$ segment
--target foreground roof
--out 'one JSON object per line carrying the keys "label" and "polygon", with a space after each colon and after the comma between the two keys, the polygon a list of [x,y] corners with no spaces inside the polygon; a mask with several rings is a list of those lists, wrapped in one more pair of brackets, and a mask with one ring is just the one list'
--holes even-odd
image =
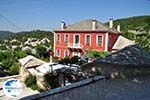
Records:
{"label": "foreground roof", "polygon": [[28,56],[18,60],[21,64],[23,66],[26,68],[28,68],[42,65],[42,64],[46,63],[46,62],[37,58],[33,56],[30,55]]}
{"label": "foreground roof", "polygon": [[135,44],[134,42],[120,35],[114,45],[112,49],[114,50],[118,50],[122,49],[127,46]]}
{"label": "foreground roof", "polygon": [[97,76],[93,78],[92,78],[77,82],[67,86],[59,87],[61,88],[52,89],[48,91],[33,95],[28,96],[20,99],[21,100],[150,100],[150,94],[149,96],[150,90],[150,77],[138,77],[127,79],[120,79],[106,80],[101,76]]}
{"label": "foreground roof", "polygon": [[145,51],[145,50],[137,45],[132,45],[128,46],[116,52],[111,54],[111,55],[106,56],[104,59],[100,60],[100,63],[102,60],[102,62],[114,64],[124,65],[128,65],[141,66],[150,66],[150,53]]}
{"label": "foreground roof", "polygon": [[94,30],[92,30],[92,25],[93,19],[86,19],[88,20],[84,20],[70,25],[67,25],[64,30],[58,29],[53,31],[107,31],[117,33],[121,33],[119,32],[115,29],[113,28],[111,29],[107,26],[100,22],[96,20],[95,19],[96,23],[96,29]]}

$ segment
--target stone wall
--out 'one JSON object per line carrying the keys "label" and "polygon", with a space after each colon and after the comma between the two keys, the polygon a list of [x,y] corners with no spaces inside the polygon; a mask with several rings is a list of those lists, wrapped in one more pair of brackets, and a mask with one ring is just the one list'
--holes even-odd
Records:
{"label": "stone wall", "polygon": [[99,62],[91,62],[93,63],[89,63],[82,66],[81,68],[83,72],[89,74],[89,75],[93,75],[96,76],[93,74],[98,73],[102,75],[105,75],[107,77],[113,77],[111,78],[117,77],[126,78],[135,76],[150,75],[150,67],[148,66],[142,66],[126,65],[122,65],[114,64]]}
{"label": "stone wall", "polygon": [[3,77],[0,78],[0,82],[3,82],[9,79],[13,79],[11,78],[16,79],[20,79],[21,77],[21,75],[15,75],[11,76]]}
{"label": "stone wall", "polygon": [[97,77],[92,78],[85,80],[72,84],[72,85],[54,89],[49,91],[34,95],[22,98],[21,100],[60,100],[150,100],[150,94],[149,96],[150,90],[150,77],[139,77],[127,79],[121,79],[111,80],[107,80],[103,79],[104,77],[97,76]]}

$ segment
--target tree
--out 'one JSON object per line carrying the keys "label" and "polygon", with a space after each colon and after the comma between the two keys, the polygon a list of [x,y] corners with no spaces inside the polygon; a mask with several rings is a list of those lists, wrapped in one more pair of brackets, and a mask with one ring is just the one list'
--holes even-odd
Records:
{"label": "tree", "polygon": [[150,51],[150,33],[144,33],[136,35],[136,40],[135,40],[138,45],[142,47],[147,51]]}
{"label": "tree", "polygon": [[135,40],[137,44],[144,48],[146,51],[150,51],[150,18],[146,18],[148,19],[145,19],[146,24],[144,26],[143,31],[146,31],[146,33],[144,33],[136,35],[136,40]]}
{"label": "tree", "polygon": [[19,68],[20,70],[19,65],[19,64],[16,63],[12,65],[9,70],[10,70],[10,74],[12,75],[16,75],[19,74]]}
{"label": "tree", "polygon": [[0,62],[5,66],[5,70],[9,70],[10,67],[14,64],[14,60],[6,59],[4,59]]}
{"label": "tree", "polygon": [[46,47],[42,45],[38,45],[37,47],[36,45],[36,52],[39,57],[41,55],[39,54],[47,51],[47,48]]}
{"label": "tree", "polygon": [[59,76],[57,72],[51,72],[53,73],[48,73],[44,75],[44,81],[48,90],[50,87],[51,89],[56,88],[60,86],[59,81]]}
{"label": "tree", "polygon": [[148,19],[145,19],[146,25],[145,24],[144,29],[148,34],[150,31],[150,18],[146,18]]}
{"label": "tree", "polygon": [[94,51],[90,50],[89,52],[88,50],[88,57],[92,58],[95,57],[93,58],[98,57],[104,57],[108,55],[109,53],[110,52],[106,52]]}
{"label": "tree", "polygon": [[28,88],[29,87],[34,90],[38,89],[37,81],[36,76],[34,76],[30,74],[29,75],[25,80],[25,84]]}
{"label": "tree", "polygon": [[135,36],[135,34],[131,32],[127,32],[127,31],[122,34],[122,35],[127,38],[131,40],[134,40]]}

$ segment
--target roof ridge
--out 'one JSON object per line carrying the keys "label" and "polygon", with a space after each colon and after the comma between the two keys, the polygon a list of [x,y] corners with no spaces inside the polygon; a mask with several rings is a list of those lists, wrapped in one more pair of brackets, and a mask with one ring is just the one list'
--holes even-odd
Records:
{"label": "roof ridge", "polygon": [[[72,24],[66,25],[66,26],[63,31],[108,31],[115,33],[121,33],[119,32],[115,29],[114,28],[110,28],[106,25],[98,20],[93,18],[89,18],[89,19],[82,20],[74,23]],[[94,30],[92,30],[93,25],[92,24],[93,20],[96,20],[97,25],[95,26],[98,27]],[[57,31],[61,31],[63,30],[54,30]]]}

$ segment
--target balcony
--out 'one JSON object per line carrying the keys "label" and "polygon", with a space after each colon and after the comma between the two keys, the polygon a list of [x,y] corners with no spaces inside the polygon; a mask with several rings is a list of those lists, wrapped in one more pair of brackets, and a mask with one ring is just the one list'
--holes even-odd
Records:
{"label": "balcony", "polygon": [[68,44],[68,48],[72,48],[81,49],[83,48],[83,45],[78,43],[79,44],[69,43]]}

